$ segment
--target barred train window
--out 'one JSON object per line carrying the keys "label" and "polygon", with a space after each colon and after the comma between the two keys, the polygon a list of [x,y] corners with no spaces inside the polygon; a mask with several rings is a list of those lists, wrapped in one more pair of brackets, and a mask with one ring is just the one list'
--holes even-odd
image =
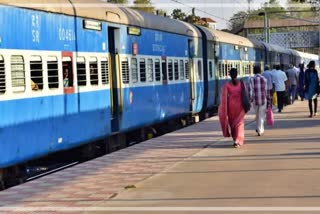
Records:
{"label": "barred train window", "polygon": [[11,58],[11,75],[13,92],[24,92],[26,88],[25,79],[25,72],[24,61],[23,56],[16,55],[12,55]]}
{"label": "barred train window", "polygon": [[226,62],[224,65],[224,76],[227,77],[229,73],[228,66],[228,65]]}
{"label": "barred train window", "polygon": [[5,68],[4,59],[0,54],[0,94],[4,94],[6,92],[5,77]]}
{"label": "barred train window", "polygon": [[162,59],[162,63],[161,61],[162,65],[162,79],[164,83],[167,83],[167,63],[165,59]]}
{"label": "barred train window", "polygon": [[131,75],[132,81],[133,83],[137,83],[138,81],[138,71],[137,64],[137,60],[136,58],[132,58],[131,61],[131,71],[132,71]]}
{"label": "barred train window", "polygon": [[43,71],[42,60],[40,56],[31,56],[30,65],[31,84],[31,89],[34,90],[42,90],[43,88]]}
{"label": "barred train window", "polygon": [[154,81],[153,80],[153,61],[152,59],[148,59],[147,64],[147,80],[150,82]]}
{"label": "barred train window", "polygon": [[57,57],[53,56],[52,57],[48,57],[47,61],[48,79],[49,89],[54,88],[59,88],[58,68],[58,62]]}
{"label": "barred train window", "polygon": [[213,72],[212,61],[209,61],[209,77],[212,78],[213,76]]}
{"label": "barred train window", "polygon": [[180,60],[179,63],[180,63],[179,67],[180,65],[179,70],[180,80],[184,80],[184,75],[185,77],[184,72],[184,64],[183,60]]}
{"label": "barred train window", "polygon": [[219,74],[219,77],[222,77],[223,76],[222,65],[219,61],[218,66],[219,72],[218,70]]}
{"label": "barred train window", "polygon": [[90,77],[90,81],[91,85],[98,85],[98,67],[97,58],[95,57],[91,57],[90,60],[89,65]]}
{"label": "barred train window", "polygon": [[168,62],[168,72],[169,80],[173,80],[173,63],[171,59],[169,59]]}
{"label": "barred train window", "polygon": [[178,60],[174,60],[174,79],[177,80],[179,79],[179,75],[178,64]]}
{"label": "barred train window", "polygon": [[129,82],[129,69],[128,60],[127,58],[123,58],[121,61],[122,78],[122,82],[125,84],[128,84]]}
{"label": "barred train window", "polygon": [[187,61],[185,61],[185,75],[186,79],[189,79],[189,75],[190,77],[189,72],[189,62]]}
{"label": "barred train window", "polygon": [[201,60],[198,60],[198,74],[200,81],[202,78],[202,64]]}
{"label": "barred train window", "polygon": [[77,57],[77,76],[78,86],[86,86],[87,82],[86,75],[86,65],[85,58],[83,57]]}
{"label": "barred train window", "polygon": [[139,63],[140,67],[140,82],[146,82],[146,64],[145,59],[140,59]]}
{"label": "barred train window", "polygon": [[101,61],[101,70],[102,80],[102,84],[109,84],[109,66],[107,58],[102,58]]}
{"label": "barred train window", "polygon": [[160,81],[161,79],[161,75],[160,64],[160,60],[159,59],[155,59],[155,77],[156,81]]}

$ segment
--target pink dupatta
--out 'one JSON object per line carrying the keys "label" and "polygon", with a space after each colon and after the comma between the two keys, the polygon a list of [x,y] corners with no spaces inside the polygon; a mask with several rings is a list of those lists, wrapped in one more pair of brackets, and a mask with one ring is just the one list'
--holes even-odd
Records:
{"label": "pink dupatta", "polygon": [[228,107],[227,109],[228,103],[228,96],[227,87],[225,83],[222,89],[222,93],[220,99],[220,104],[218,110],[218,114],[221,127],[222,131],[224,137],[230,137],[230,134],[228,122]]}

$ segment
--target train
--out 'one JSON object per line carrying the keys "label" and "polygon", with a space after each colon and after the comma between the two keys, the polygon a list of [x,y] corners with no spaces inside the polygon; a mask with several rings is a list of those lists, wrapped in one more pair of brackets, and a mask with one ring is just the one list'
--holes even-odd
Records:
{"label": "train", "polygon": [[0,0],[0,110],[1,114],[0,127],[0,182],[4,182],[5,178],[17,171],[29,161],[55,153],[90,144],[97,141],[102,142],[107,147],[113,143],[126,141],[126,134],[131,133],[145,135],[146,127],[151,128],[166,122],[183,118],[197,121],[200,115],[206,115],[218,106],[221,86],[229,80],[228,71],[233,67],[238,69],[240,78],[247,78],[253,75],[253,67],[259,64],[262,68],[266,65],[279,64],[287,66],[291,63],[295,64],[315,60],[319,66],[318,56],[284,48],[278,46],[252,40],[225,32],[206,28],[165,17],[149,14],[97,0],[88,1],[56,0],[18,1]]}

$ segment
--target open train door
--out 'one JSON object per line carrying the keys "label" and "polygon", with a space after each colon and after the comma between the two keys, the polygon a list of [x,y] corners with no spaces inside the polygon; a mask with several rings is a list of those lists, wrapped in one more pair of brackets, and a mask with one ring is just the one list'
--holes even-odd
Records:
{"label": "open train door", "polygon": [[123,104],[122,91],[120,68],[120,58],[118,50],[119,50],[120,44],[120,32],[119,28],[117,28],[109,26],[108,29],[108,44],[109,50],[110,74],[111,79],[110,81],[111,85],[110,86],[111,107],[112,117],[111,121],[112,127],[112,132],[118,132],[120,128],[120,124],[122,117]]}
{"label": "open train door", "polygon": [[220,73],[219,61],[220,47],[219,43],[215,42],[214,45],[214,67],[213,71],[215,79],[214,81],[215,83],[214,92],[215,90],[214,97],[214,103],[217,108],[220,103],[220,93],[219,89],[220,89],[219,85],[220,77],[221,76]]}
{"label": "open train door", "polygon": [[189,67],[188,71],[189,70],[190,96],[190,110],[191,112],[195,112],[196,107],[195,106],[196,88],[196,85],[194,59],[194,41],[191,39],[189,39],[188,42],[188,55],[189,61],[188,65]]}

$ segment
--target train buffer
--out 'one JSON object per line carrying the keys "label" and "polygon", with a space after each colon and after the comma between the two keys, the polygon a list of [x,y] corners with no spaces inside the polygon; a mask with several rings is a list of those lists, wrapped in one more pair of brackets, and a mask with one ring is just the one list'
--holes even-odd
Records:
{"label": "train buffer", "polygon": [[252,114],[247,116],[246,121],[245,146],[237,149],[232,147],[231,139],[222,138],[217,117],[213,117],[189,127],[144,142],[73,167],[0,192],[0,212],[43,213],[186,213],[230,213],[290,213],[294,211],[298,213],[315,213],[320,212],[320,191],[319,187],[320,167],[320,117],[308,118],[308,102],[297,101],[294,105],[286,106],[283,113],[275,113],[275,126],[266,128],[265,134],[259,137],[255,132],[254,118]]}

